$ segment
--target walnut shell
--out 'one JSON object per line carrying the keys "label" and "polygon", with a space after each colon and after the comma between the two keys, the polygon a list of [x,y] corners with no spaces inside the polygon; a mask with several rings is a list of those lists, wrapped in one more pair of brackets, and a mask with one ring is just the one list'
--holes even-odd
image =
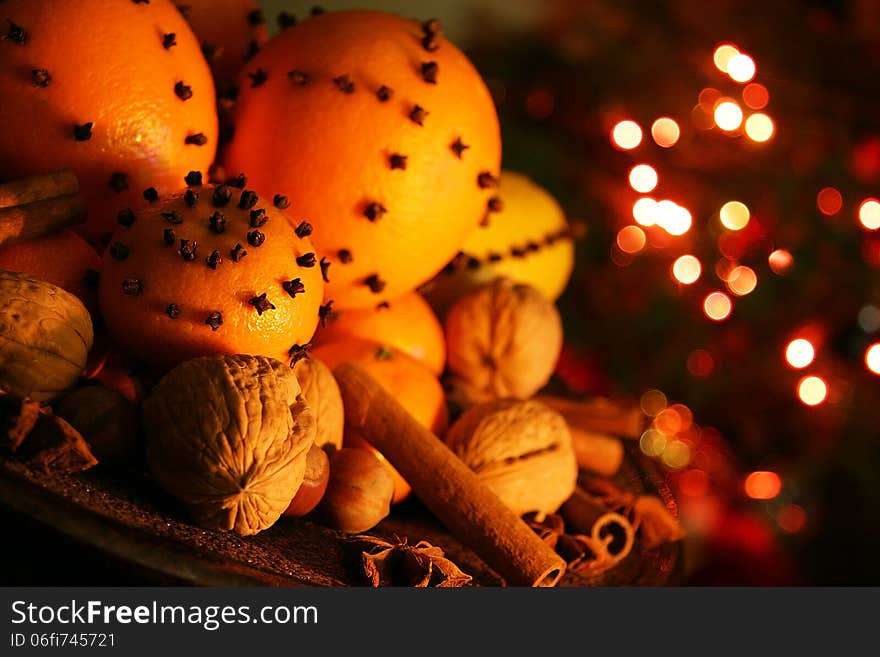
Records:
{"label": "walnut shell", "polygon": [[35,401],[51,400],[74,385],[84,369],[87,356],[93,341],[93,329],[90,315],[78,298],[62,289],[43,281],[15,272],[0,270],[0,390],[22,398],[28,396]]}
{"label": "walnut shell", "polygon": [[242,535],[252,535],[270,527],[287,507],[304,479],[307,453],[315,438],[315,420],[301,393],[295,376],[287,365],[267,357],[240,355],[198,357],[179,365],[161,379],[143,405],[144,428],[147,441],[147,457],[151,472],[161,487],[185,503],[198,523],[206,528],[232,530]]}
{"label": "walnut shell", "polygon": [[562,322],[555,305],[533,287],[500,278],[460,298],[448,313],[445,324],[448,349],[448,366],[454,376],[454,385],[463,387],[470,398],[476,401],[503,398],[529,398],[545,385],[553,374],[562,346]]}
{"label": "walnut shell", "polygon": [[540,402],[506,399],[489,402],[474,406],[465,412],[448,431],[444,441],[505,503],[519,515],[534,512],[541,514],[554,512],[571,496],[576,486],[578,468],[569,430],[563,417]]}
{"label": "walnut shell", "polygon": [[320,447],[327,445],[334,449],[342,448],[344,421],[343,403],[338,385],[330,369],[320,360],[312,356],[308,356],[299,360],[294,366],[293,370],[306,401],[312,409],[316,419],[317,432],[314,444]]}

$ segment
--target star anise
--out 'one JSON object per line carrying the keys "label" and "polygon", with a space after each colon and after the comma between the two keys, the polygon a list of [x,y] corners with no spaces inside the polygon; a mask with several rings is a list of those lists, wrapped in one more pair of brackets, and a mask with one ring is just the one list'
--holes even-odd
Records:
{"label": "star anise", "polygon": [[353,536],[351,540],[365,545],[361,555],[364,576],[371,587],[390,586],[433,587],[462,587],[467,585],[473,580],[471,576],[463,572],[450,560],[446,558],[442,549],[425,541],[420,541],[414,545],[409,545],[406,537],[393,536],[390,540],[364,534]]}

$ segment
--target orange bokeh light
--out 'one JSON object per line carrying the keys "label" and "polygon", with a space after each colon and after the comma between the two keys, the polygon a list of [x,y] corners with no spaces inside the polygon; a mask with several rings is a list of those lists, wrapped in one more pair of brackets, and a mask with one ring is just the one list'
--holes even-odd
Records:
{"label": "orange bokeh light", "polygon": [[752,57],[743,53],[736,53],[727,62],[726,71],[733,81],[744,83],[749,81],[755,76],[756,70],[756,66]]}
{"label": "orange bokeh light", "polygon": [[655,169],[651,166],[647,164],[638,164],[632,168],[629,174],[629,183],[634,190],[641,193],[646,193],[655,189],[658,183],[658,175]]}
{"label": "orange bokeh light", "polygon": [[788,251],[784,249],[775,249],[768,257],[768,263],[772,271],[778,275],[783,275],[788,272],[794,262],[792,254]]}
{"label": "orange bokeh light", "polygon": [[676,435],[683,428],[682,418],[679,412],[673,405],[664,409],[658,413],[654,420],[653,426],[657,430],[668,436]]}
{"label": "orange bokeh light", "polygon": [[657,203],[653,198],[647,197],[643,197],[634,202],[632,214],[635,221],[642,226],[653,226],[656,222],[656,213]]}
{"label": "orange bokeh light", "polygon": [[759,110],[764,108],[769,102],[769,92],[765,86],[759,83],[754,82],[745,86],[742,92],[743,101],[748,108],[755,110]]}
{"label": "orange bokeh light", "polygon": [[836,189],[832,187],[825,187],[817,194],[817,204],[818,208],[824,215],[829,216],[835,215],[841,210],[843,203],[843,198],[840,192]]}
{"label": "orange bokeh light", "polygon": [[729,290],[734,294],[738,296],[744,296],[750,294],[755,288],[757,284],[757,276],[752,268],[745,266],[736,266],[729,274],[726,281]]}
{"label": "orange bokeh light", "polygon": [[703,309],[706,316],[713,321],[722,321],[728,318],[732,311],[732,303],[729,297],[722,292],[716,291],[706,295],[703,304]]}
{"label": "orange bokeh light", "polygon": [[720,221],[725,228],[735,231],[743,229],[748,225],[750,218],[750,212],[748,208],[744,203],[737,201],[729,201],[722,206],[719,213]]}
{"label": "orange bokeh light", "polygon": [[880,201],[873,198],[863,200],[859,207],[858,214],[859,220],[863,227],[869,230],[875,230],[880,229]]}
{"label": "orange bokeh light", "polygon": [[679,282],[685,285],[689,285],[695,283],[700,277],[702,269],[700,262],[694,255],[683,255],[676,259],[672,266],[672,276]]}
{"label": "orange bokeh light", "polygon": [[736,130],[742,125],[743,119],[743,114],[742,110],[736,102],[730,99],[726,99],[718,103],[714,110],[713,116],[715,124],[723,130],[728,132]]}
{"label": "orange bokeh light", "polygon": [[616,241],[618,246],[623,253],[632,254],[637,253],[643,249],[646,243],[646,237],[644,231],[637,226],[631,225],[625,227],[619,231]]}
{"label": "orange bokeh light", "polygon": [[766,142],[772,138],[775,132],[775,125],[772,119],[768,115],[761,113],[756,113],[751,115],[746,119],[745,126],[745,131],[748,138],[755,142],[760,143]]}
{"label": "orange bokeh light", "polygon": [[716,67],[722,72],[727,73],[730,60],[739,53],[738,48],[732,44],[728,43],[725,43],[718,46],[713,53],[713,61]]}
{"label": "orange bokeh light", "polygon": [[864,357],[866,367],[873,373],[880,375],[880,342],[874,343],[867,348]]}
{"label": "orange bokeh light", "polygon": [[782,483],[780,477],[775,472],[769,471],[754,471],[747,476],[744,483],[744,490],[751,499],[769,500],[778,496],[782,488]]}
{"label": "orange bokeh light", "polygon": [[680,137],[680,129],[678,123],[673,119],[669,117],[660,117],[654,121],[651,127],[651,134],[656,144],[664,148],[669,148],[675,145]]}
{"label": "orange bokeh light", "polygon": [[690,497],[701,497],[707,494],[709,489],[709,477],[705,471],[698,469],[690,469],[681,473],[678,478],[678,487],[680,492],[684,495]]}
{"label": "orange bokeh light", "polygon": [[642,394],[640,401],[641,410],[647,415],[653,417],[667,407],[667,398],[663,392],[655,389],[651,389]]}
{"label": "orange bokeh light", "polygon": [[612,130],[611,137],[612,143],[618,148],[622,150],[630,150],[635,148],[641,143],[643,135],[641,127],[635,122],[631,120],[624,120],[617,123]]}
{"label": "orange bokeh light", "polygon": [[797,388],[798,396],[802,403],[808,406],[816,406],[824,402],[827,398],[828,390],[826,382],[820,377],[813,375],[802,378],[799,382]]}
{"label": "orange bokeh light", "polygon": [[806,511],[800,506],[796,504],[789,504],[782,507],[778,512],[776,517],[777,523],[781,530],[787,533],[792,534],[802,531],[806,525],[807,519]]}
{"label": "orange bokeh light", "polygon": [[785,350],[785,361],[792,367],[796,369],[801,369],[810,365],[813,361],[815,357],[815,349],[813,345],[809,340],[802,338],[798,338],[789,342]]}
{"label": "orange bokeh light", "polygon": [[696,349],[688,356],[687,363],[688,371],[695,377],[700,378],[704,378],[710,375],[714,369],[714,360],[711,355],[711,353],[704,349]]}

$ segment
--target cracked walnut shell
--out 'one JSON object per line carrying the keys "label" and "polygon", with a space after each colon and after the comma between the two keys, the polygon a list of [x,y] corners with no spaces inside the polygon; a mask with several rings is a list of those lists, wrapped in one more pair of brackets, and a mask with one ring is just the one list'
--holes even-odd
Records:
{"label": "cracked walnut shell", "polygon": [[563,417],[540,402],[504,399],[473,406],[462,415],[450,429],[445,438],[447,445],[519,516],[533,511],[542,514],[555,512],[571,495],[576,487],[578,468],[569,430]]}
{"label": "cracked walnut shell", "polygon": [[314,442],[316,430],[314,417],[303,397],[295,376],[287,365],[267,357],[240,355],[202,357],[184,362],[163,377],[145,401],[143,410],[149,468],[161,487],[185,503],[198,523],[205,528],[232,530],[241,535],[255,534],[271,526],[288,506],[304,479],[307,452]]}
{"label": "cracked walnut shell", "polygon": [[503,278],[498,279],[464,296],[450,309],[445,322],[448,352],[448,366],[454,376],[453,383],[467,391],[469,397],[475,401],[513,397],[523,399],[531,397],[548,382],[555,369],[562,345],[562,322],[555,305],[533,287]]}

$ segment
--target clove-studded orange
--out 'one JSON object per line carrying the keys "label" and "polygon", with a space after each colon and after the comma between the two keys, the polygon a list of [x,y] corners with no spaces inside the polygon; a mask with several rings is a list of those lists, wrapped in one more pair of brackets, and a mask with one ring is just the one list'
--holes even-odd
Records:
{"label": "clove-studded orange", "polygon": [[151,185],[162,191],[174,191],[188,170],[206,170],[214,158],[217,138],[217,120],[213,80],[194,34],[171,0],[82,0],[63,2],[52,0],[4,0],[0,10],[0,179],[11,179],[65,167],[75,170],[89,210],[89,220],[80,231],[93,242],[113,230],[115,213],[122,207],[135,207],[144,201],[140,192]]}
{"label": "clove-studded orange", "polygon": [[222,93],[232,87],[245,64],[258,52],[260,47],[268,39],[264,17],[255,0],[175,0],[180,11],[187,20],[201,44],[202,51],[211,66],[218,92]]}
{"label": "clove-studded orange", "polygon": [[483,79],[468,58],[442,34],[437,20],[420,23],[380,11],[327,12],[296,24],[277,35],[248,63],[240,80],[235,134],[223,159],[227,171],[246,170],[255,189],[277,189],[291,197],[293,216],[305,218],[315,225],[315,245],[334,265],[335,273],[327,289],[337,308],[368,307],[410,291],[433,276],[457,251],[486,214],[501,167],[501,139],[496,109]]}
{"label": "clove-studded orange", "polygon": [[322,314],[330,309],[322,304],[325,276],[329,274],[328,264],[317,256],[310,239],[311,225],[304,223],[294,228],[282,210],[287,200],[279,197],[262,198],[251,190],[202,184],[201,175],[195,172],[187,176],[188,190],[156,201],[147,210],[120,213],[120,224],[104,254],[98,297],[109,334],[126,352],[161,370],[193,357],[211,354],[257,354],[284,361],[299,357],[310,340]]}

